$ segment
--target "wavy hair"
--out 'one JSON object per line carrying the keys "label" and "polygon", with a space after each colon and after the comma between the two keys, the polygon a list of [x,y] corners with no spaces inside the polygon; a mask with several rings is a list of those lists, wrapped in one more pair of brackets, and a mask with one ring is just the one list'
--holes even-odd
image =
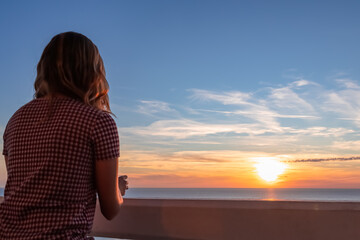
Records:
{"label": "wavy hair", "polygon": [[42,54],[39,62],[37,66],[37,74],[34,85],[35,91],[34,98],[49,97],[52,99],[54,95],[61,94],[81,101],[86,104],[107,112],[111,113],[108,96],[109,86],[106,77],[103,61],[99,53],[97,46],[89,39],[84,35],[74,32],[65,32],[54,36],[45,48]]}

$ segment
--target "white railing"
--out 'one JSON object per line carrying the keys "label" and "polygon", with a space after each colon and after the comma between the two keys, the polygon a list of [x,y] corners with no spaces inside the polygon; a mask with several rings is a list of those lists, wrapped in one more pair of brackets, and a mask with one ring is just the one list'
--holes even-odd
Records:
{"label": "white railing", "polygon": [[200,239],[219,240],[224,239],[263,240],[360,240],[360,203],[340,202],[297,202],[275,201],[239,201],[217,200],[180,200],[140,199],[125,199],[120,214],[111,221],[106,220],[101,214],[97,205],[95,220],[92,233],[93,236],[135,239]]}

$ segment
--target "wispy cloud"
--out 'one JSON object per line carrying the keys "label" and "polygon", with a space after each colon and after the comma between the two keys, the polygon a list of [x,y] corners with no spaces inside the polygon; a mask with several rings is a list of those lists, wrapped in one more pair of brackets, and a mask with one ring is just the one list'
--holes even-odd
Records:
{"label": "wispy cloud", "polygon": [[356,82],[349,79],[339,79],[336,81],[344,87],[344,88],[340,90],[330,90],[325,92],[322,97],[324,101],[322,108],[325,112],[332,112],[338,114],[337,118],[343,120],[349,120],[355,123],[360,128],[360,86]]}
{"label": "wispy cloud", "polygon": [[152,100],[153,101],[147,100],[140,100],[140,104],[138,105],[137,112],[148,115],[152,115],[161,112],[175,112],[175,110],[170,107],[170,104],[162,101]]}
{"label": "wispy cloud", "polygon": [[291,85],[288,86],[295,87],[300,87],[308,85],[318,85],[318,84],[304,79],[302,78],[297,78],[297,80],[289,84]]}
{"label": "wispy cloud", "polygon": [[316,158],[304,159],[300,159],[289,161],[284,161],[287,162],[293,163],[314,162],[320,162],[337,161],[358,161],[360,160],[360,156],[356,156],[352,157],[343,157],[325,158]]}
{"label": "wispy cloud", "polygon": [[[317,119],[321,118],[319,116],[307,115],[298,115],[284,114],[280,114],[275,112],[269,111],[265,111],[260,113],[263,115],[266,115],[277,118],[284,118],[303,119]],[[197,112],[198,115],[200,111],[201,112],[205,112],[220,113],[226,115],[240,115],[245,116],[254,114],[253,112],[249,111],[240,110],[226,111],[215,110],[201,109],[195,109],[193,110]]]}
{"label": "wispy cloud", "polygon": [[354,81],[348,78],[338,78],[340,79],[336,79],[336,82],[342,85],[346,88],[351,89],[360,89],[360,86]]}
{"label": "wispy cloud", "polygon": [[146,151],[142,150],[137,150],[129,148],[124,153],[121,157],[123,161],[124,160],[130,163],[135,162],[146,162],[161,161],[165,160],[169,163],[183,162],[181,163],[190,162],[203,162],[216,163],[220,162],[229,163],[235,163],[241,165],[244,161],[251,162],[253,158],[260,157],[267,157],[274,156],[265,152],[242,150],[244,151],[238,150],[193,150],[171,151],[170,152],[163,149],[154,149]]}
{"label": "wispy cloud", "polygon": [[[304,112],[307,113],[314,113],[314,109],[312,105],[302,98],[289,87],[289,86],[287,87],[272,89],[270,94],[269,99],[270,100],[272,105],[282,109],[290,109],[292,113],[294,111],[302,113]],[[295,85],[298,86],[304,86],[302,82],[300,85]]]}
{"label": "wispy cloud", "polygon": [[181,119],[179,120],[162,120],[156,121],[147,126],[138,126],[123,128],[119,128],[119,130],[122,134],[129,135],[155,136],[179,139],[183,139],[192,137],[213,135],[217,134],[228,133],[254,135],[261,135],[267,133],[271,133],[279,136],[283,134],[283,136],[296,134],[297,135],[320,136],[333,136],[338,137],[349,133],[353,133],[354,131],[350,129],[340,128],[315,127],[305,128],[277,127],[269,127],[258,123],[248,124],[219,124],[205,123],[187,119]]}
{"label": "wispy cloud", "polygon": [[224,105],[234,105],[238,107],[233,113],[238,114],[256,121],[262,124],[268,128],[280,130],[280,126],[274,117],[275,113],[268,108],[264,103],[255,103],[252,98],[252,94],[232,91],[233,92],[216,92],[196,89],[192,89],[192,94],[191,98],[196,100],[197,99],[204,101],[215,101],[220,103]]}
{"label": "wispy cloud", "polygon": [[[280,125],[276,118],[309,119],[318,119],[316,112],[312,105],[302,98],[292,90],[305,86],[315,84],[311,82],[303,79],[301,79],[289,84],[288,86],[276,88],[270,88],[270,94],[260,97],[253,93],[246,93],[237,91],[219,92],[196,89],[191,89],[192,94],[191,99],[205,102],[214,101],[226,105],[232,105],[234,109],[224,111],[214,110],[220,113],[240,115],[254,120],[268,127],[280,130]],[[209,111],[213,111],[210,108]]]}
{"label": "wispy cloud", "polygon": [[[216,176],[215,178],[213,174],[211,177],[210,173],[206,175],[192,174],[174,174],[176,173],[169,174],[163,173],[161,174],[133,174],[131,177],[131,187],[140,187],[153,188],[154,186],[162,188],[172,188],[181,186],[187,188],[206,188],[210,186],[214,188],[214,187],[223,188],[224,186],[231,187],[240,187],[233,182],[238,179],[228,175]],[[242,187],[249,187],[244,180]]]}
{"label": "wispy cloud", "polygon": [[319,126],[321,127],[314,127],[298,129],[288,128],[284,128],[287,129],[289,133],[306,135],[313,136],[320,136],[327,137],[331,136],[338,137],[351,133],[354,133],[355,131],[351,129],[341,128],[331,128],[323,127]]}
{"label": "wispy cloud", "polygon": [[188,91],[192,92],[192,94],[191,98],[197,100],[208,101],[210,100],[220,102],[225,105],[250,105],[252,104],[248,102],[251,97],[251,93],[246,93],[238,91],[221,92],[217,92],[199,89],[191,89]]}
{"label": "wispy cloud", "polygon": [[120,128],[120,132],[127,134],[149,135],[154,136],[161,136],[175,138],[186,138],[194,136],[202,136],[221,133],[232,133],[230,132],[241,134],[241,133],[252,134],[261,134],[275,130],[267,129],[262,127],[258,124],[216,124],[204,123],[192,120],[186,119],[181,119],[177,120],[160,120],[154,122],[148,126],[141,127],[139,126],[136,127]]}
{"label": "wispy cloud", "polygon": [[336,149],[351,150],[355,150],[359,151],[360,149],[360,141],[358,140],[354,141],[334,141],[331,147]]}

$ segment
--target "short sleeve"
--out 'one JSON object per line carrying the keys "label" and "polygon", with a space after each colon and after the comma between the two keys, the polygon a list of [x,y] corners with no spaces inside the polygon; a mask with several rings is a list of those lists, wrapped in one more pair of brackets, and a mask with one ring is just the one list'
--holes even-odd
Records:
{"label": "short sleeve", "polygon": [[3,149],[2,153],[4,156],[8,156],[8,152],[7,141],[6,132],[6,128],[3,135]]}
{"label": "short sleeve", "polygon": [[99,115],[97,119],[91,135],[92,139],[93,146],[94,160],[104,160],[113,159],[119,157],[120,153],[119,144],[119,139],[117,127],[115,122],[113,118],[107,113],[104,112]]}

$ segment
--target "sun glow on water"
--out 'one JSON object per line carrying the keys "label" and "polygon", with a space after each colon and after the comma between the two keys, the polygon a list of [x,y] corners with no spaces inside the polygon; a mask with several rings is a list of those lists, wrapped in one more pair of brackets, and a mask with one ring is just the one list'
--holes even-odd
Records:
{"label": "sun glow on water", "polygon": [[271,158],[257,158],[258,163],[254,165],[259,176],[261,178],[267,182],[273,182],[277,180],[279,175],[283,174],[287,166],[285,163],[283,163]]}

